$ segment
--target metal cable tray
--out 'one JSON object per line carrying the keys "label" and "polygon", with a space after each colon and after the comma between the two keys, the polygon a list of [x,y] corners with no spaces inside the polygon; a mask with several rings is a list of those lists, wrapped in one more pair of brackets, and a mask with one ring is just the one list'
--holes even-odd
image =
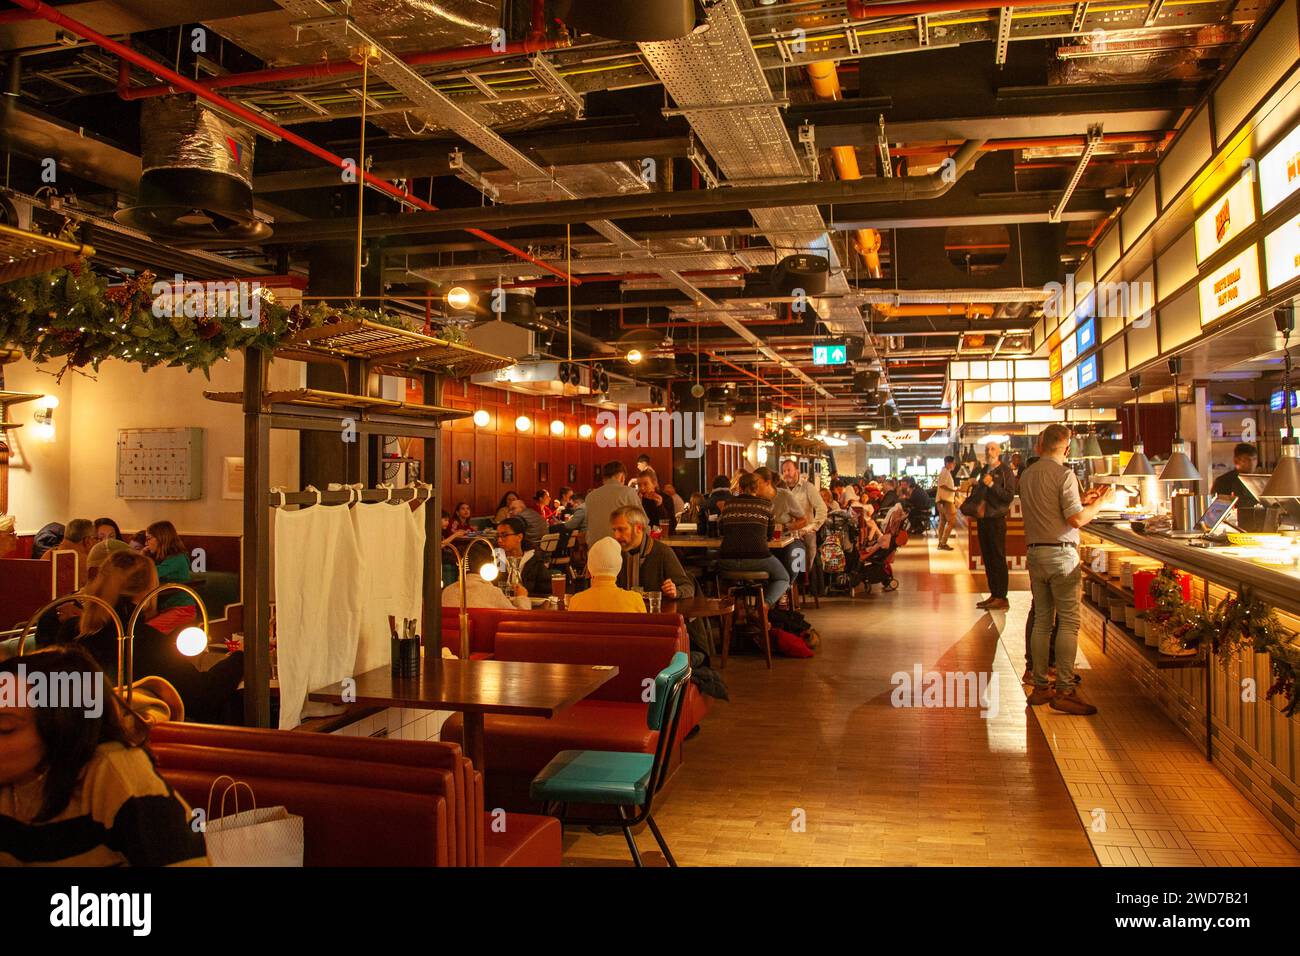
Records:
{"label": "metal cable tray", "polygon": [[[342,411],[359,411],[431,421],[441,422],[470,417],[471,412],[446,407],[426,405],[374,397],[360,396],[308,388],[264,392],[261,397],[261,408],[265,411],[271,410],[273,406],[286,405],[295,407],[320,408]],[[226,392],[206,390],[202,393],[206,399],[224,403],[242,405],[245,397],[243,392]]]}
{"label": "metal cable tray", "polygon": [[340,323],[303,330],[283,341],[278,349],[364,359],[384,366],[398,366],[407,371],[416,370],[442,372],[462,376],[501,369],[516,364],[513,359],[496,355],[402,328],[389,326],[367,320],[346,320]]}

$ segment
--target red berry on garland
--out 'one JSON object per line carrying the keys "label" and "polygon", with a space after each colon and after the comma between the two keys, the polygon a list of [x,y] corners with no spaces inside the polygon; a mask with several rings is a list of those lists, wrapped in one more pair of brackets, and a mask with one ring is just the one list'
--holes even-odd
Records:
{"label": "red berry on garland", "polygon": [[222,329],[220,322],[209,318],[199,319],[196,323],[195,330],[199,337],[205,340],[209,340],[215,337],[221,333]]}

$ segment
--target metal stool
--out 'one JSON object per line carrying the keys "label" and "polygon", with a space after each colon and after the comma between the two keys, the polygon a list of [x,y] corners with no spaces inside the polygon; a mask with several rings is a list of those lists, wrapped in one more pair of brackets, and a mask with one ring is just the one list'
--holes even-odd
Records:
{"label": "metal stool", "polygon": [[[764,586],[769,580],[769,574],[765,571],[720,570],[719,575],[720,582],[727,587],[727,593],[736,598],[735,613],[744,608],[746,617],[750,615],[749,602],[752,597],[756,605],[762,634],[762,647],[764,651],[768,668],[772,668],[772,657],[770,631],[764,594]],[[723,645],[723,667],[725,669],[729,648]]]}

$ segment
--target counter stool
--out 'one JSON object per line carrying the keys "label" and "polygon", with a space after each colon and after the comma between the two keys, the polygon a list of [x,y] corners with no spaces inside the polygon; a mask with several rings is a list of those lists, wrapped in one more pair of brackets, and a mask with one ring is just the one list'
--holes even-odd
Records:
{"label": "counter stool", "polygon": [[[750,600],[756,605],[762,635],[762,643],[768,669],[772,667],[771,639],[766,606],[764,598],[764,585],[769,581],[769,574],[765,571],[720,570],[719,575],[720,587],[726,587],[727,592],[736,599],[735,613],[739,613],[743,607],[746,619],[750,616]],[[725,670],[729,651],[728,640],[722,648],[722,666]]]}

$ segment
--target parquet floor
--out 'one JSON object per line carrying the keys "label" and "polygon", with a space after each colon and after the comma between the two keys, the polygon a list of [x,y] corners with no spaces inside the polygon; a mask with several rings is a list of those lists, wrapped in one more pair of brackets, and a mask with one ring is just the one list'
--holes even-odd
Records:
{"label": "parquet floor", "polygon": [[[1018,672],[1000,646],[993,620],[973,607],[979,596],[961,551],[936,552],[931,541],[915,540],[898,553],[895,571],[903,584],[896,593],[823,601],[821,609],[806,612],[824,638],[817,657],[808,660],[776,659],[771,671],[753,654],[733,655],[726,672],[732,701],[715,703],[699,736],[686,744],[686,760],[656,808],[656,818],[680,865],[938,865],[943,866],[1098,865],[1051,750],[1025,708]],[[895,673],[913,674],[916,667],[928,671],[996,674],[987,719],[978,707],[894,707]],[[566,833],[565,856],[569,865],[629,865],[629,854],[619,833],[597,836],[575,828]],[[664,863],[649,833],[638,837],[647,866]]]}

